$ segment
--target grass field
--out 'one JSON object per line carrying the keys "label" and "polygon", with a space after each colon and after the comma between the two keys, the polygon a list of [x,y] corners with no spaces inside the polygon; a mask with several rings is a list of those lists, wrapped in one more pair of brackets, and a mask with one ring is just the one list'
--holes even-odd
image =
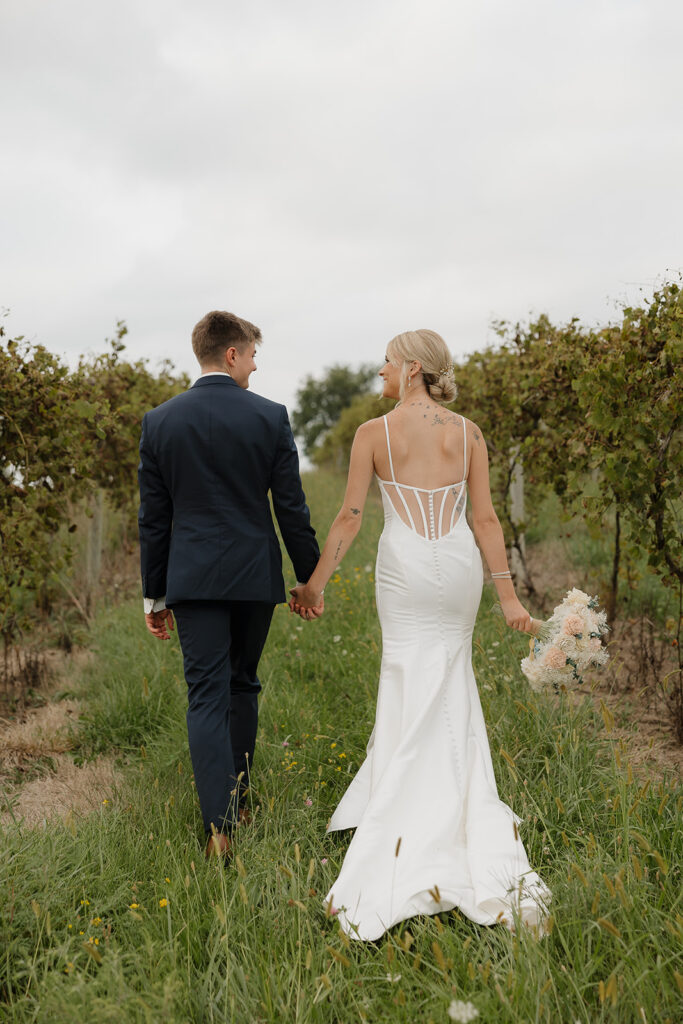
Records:
{"label": "grass field", "polygon": [[[138,601],[102,614],[92,637],[97,658],[69,690],[83,698],[88,713],[79,721],[76,756],[83,760],[114,751],[124,767],[120,789],[102,793],[99,813],[34,830],[11,824],[0,838],[0,1019],[10,1021],[215,1022],[446,1022],[451,1000],[470,1001],[486,1022],[671,1022],[680,1020],[683,993],[681,879],[681,795],[676,778],[650,781],[632,773],[625,748],[611,738],[609,713],[597,714],[591,700],[546,699],[532,694],[518,668],[527,640],[506,628],[486,587],[475,635],[475,664],[501,797],[525,819],[521,831],[530,861],[553,890],[553,928],[546,940],[475,926],[456,912],[407,921],[375,944],[348,943],[320,902],[340,866],[349,836],[325,834],[325,824],[362,758],[373,720],[381,641],[374,611],[374,555],[382,518],[378,503],[370,501],[360,537],[326,592],[327,612],[321,621],[307,625],[278,607],[263,662],[260,731],[251,794],[255,823],[237,833],[235,859],[229,868],[203,860],[201,821],[192,784],[184,717],[186,701],[178,641],[163,644],[146,635]],[[306,485],[315,521],[324,533],[341,495],[340,480],[317,473]]]}

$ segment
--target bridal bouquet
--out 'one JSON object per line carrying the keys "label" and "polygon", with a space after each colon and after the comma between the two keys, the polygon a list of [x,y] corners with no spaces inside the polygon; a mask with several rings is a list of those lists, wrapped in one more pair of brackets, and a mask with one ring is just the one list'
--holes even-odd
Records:
{"label": "bridal bouquet", "polygon": [[530,654],[521,661],[521,669],[534,691],[548,690],[551,686],[555,692],[581,685],[583,672],[589,667],[604,665],[609,656],[602,642],[602,636],[608,629],[605,612],[598,610],[598,597],[591,597],[574,587],[555,609],[549,621],[536,624],[536,634],[530,642]]}

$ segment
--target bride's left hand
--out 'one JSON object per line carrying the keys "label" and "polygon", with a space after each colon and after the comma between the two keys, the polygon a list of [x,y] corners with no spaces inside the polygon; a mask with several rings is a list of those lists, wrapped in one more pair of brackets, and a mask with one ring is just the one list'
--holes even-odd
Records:
{"label": "bride's left hand", "polygon": [[533,619],[516,596],[505,599],[502,599],[500,603],[507,625],[516,630],[528,633],[533,633]]}
{"label": "bride's left hand", "polygon": [[291,598],[289,605],[291,611],[298,614],[303,618],[309,621],[318,618],[323,614],[324,608],[324,598],[322,592],[315,592],[307,585],[300,585],[290,589]]}

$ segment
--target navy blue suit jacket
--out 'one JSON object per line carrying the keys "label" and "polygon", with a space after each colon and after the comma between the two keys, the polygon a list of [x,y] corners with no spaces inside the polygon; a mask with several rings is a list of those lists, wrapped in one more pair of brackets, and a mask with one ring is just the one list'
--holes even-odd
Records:
{"label": "navy blue suit jacket", "polygon": [[299,582],[308,580],[320,555],[299,475],[298,455],[285,407],[241,388],[227,375],[201,377],[191,388],[147,413],[143,419],[138,473],[140,489],[139,528],[143,597],[166,597],[167,605],[186,600],[252,600],[277,603],[285,600],[281,553],[271,514],[269,492],[283,539]]}

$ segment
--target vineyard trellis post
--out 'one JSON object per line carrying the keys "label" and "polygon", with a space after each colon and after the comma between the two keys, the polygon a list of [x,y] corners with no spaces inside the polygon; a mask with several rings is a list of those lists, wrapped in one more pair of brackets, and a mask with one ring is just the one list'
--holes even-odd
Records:
{"label": "vineyard trellis post", "polygon": [[101,570],[103,543],[104,521],[104,492],[102,488],[98,488],[93,497],[91,508],[92,516],[89,522],[86,557],[86,608],[88,615],[92,615],[97,599]]}
{"label": "vineyard trellis post", "polygon": [[512,529],[512,542],[510,548],[510,567],[514,577],[519,580],[530,595],[535,590],[529,571],[526,557],[525,524],[525,505],[523,461],[520,457],[520,446],[516,445],[512,451],[510,457],[510,467],[509,490],[510,512],[509,518]]}

